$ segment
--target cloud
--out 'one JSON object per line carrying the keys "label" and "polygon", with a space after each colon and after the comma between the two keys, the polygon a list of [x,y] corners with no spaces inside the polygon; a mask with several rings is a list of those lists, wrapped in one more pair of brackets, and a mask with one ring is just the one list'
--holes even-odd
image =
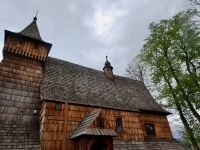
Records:
{"label": "cloud", "polygon": [[[149,35],[148,26],[153,21],[157,22],[161,19],[170,18],[183,8],[181,0],[164,2],[159,0],[129,1],[114,1],[116,2],[106,0],[98,1],[89,0],[83,1],[66,1],[62,0],[56,1],[45,1],[31,0],[27,2],[26,0],[21,0],[21,3],[15,2],[3,1],[0,7],[2,13],[0,15],[1,22],[4,22],[0,26],[1,34],[4,29],[12,30],[10,31],[18,32],[31,22],[38,9],[38,25],[41,35],[44,40],[53,44],[50,54],[50,56],[62,59],[92,68],[102,70],[105,60],[106,53],[108,54],[109,60],[112,64],[114,68],[114,73],[118,75],[123,75],[128,62],[136,55],[139,53],[140,49],[144,43],[144,39]],[[1,35],[0,39],[2,42],[3,38]]]}
{"label": "cloud", "polygon": [[[0,47],[3,47],[4,37],[4,30],[6,29],[15,32],[19,32],[30,23],[38,10],[38,20],[37,22],[41,36],[43,40],[53,44],[53,46],[49,55],[61,59],[88,67],[102,71],[105,61],[106,53],[108,58],[114,68],[114,74],[121,75],[121,76],[125,74],[125,69],[130,60],[139,53],[141,48],[144,43],[144,39],[148,37],[149,33],[148,27],[151,22],[158,22],[162,19],[166,19],[170,18],[178,12],[184,9],[182,0],[171,1],[155,0],[130,1],[130,0],[117,1],[107,0],[96,1],[92,0],[86,0],[82,1],[74,0],[43,1],[37,0],[20,0],[20,2],[16,1],[1,1],[0,10],[1,10],[0,17]],[[174,129],[171,130],[175,133]]]}

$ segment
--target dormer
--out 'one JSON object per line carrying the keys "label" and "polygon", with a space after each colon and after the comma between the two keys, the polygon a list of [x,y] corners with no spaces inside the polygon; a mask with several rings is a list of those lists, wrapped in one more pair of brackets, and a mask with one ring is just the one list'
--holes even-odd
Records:
{"label": "dormer", "polygon": [[12,53],[27,57],[38,60],[43,61],[45,61],[51,48],[52,44],[48,43],[43,41],[41,37],[36,23],[37,19],[38,18],[34,17],[32,22],[20,32],[19,33],[15,33],[10,31],[5,30],[5,37],[3,50],[3,54],[5,57],[6,53]]}

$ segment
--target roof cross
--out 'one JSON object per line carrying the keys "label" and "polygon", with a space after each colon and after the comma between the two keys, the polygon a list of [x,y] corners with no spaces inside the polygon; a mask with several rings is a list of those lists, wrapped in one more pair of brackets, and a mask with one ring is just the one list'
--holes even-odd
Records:
{"label": "roof cross", "polygon": [[37,9],[36,16],[35,17],[37,18],[38,11]]}
{"label": "roof cross", "polygon": [[38,11],[37,9],[36,16],[34,17],[34,21],[37,21],[37,17]]}

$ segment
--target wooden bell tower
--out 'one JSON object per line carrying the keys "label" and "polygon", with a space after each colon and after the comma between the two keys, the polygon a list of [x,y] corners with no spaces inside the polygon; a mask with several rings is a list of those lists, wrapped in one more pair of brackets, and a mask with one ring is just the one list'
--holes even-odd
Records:
{"label": "wooden bell tower", "polygon": [[21,32],[17,33],[5,30],[5,37],[3,51],[3,59],[0,64],[0,119],[0,136],[1,134],[0,143],[0,149],[28,149],[32,148],[36,150],[41,150],[40,136],[39,127],[40,129],[39,120],[41,106],[40,91],[40,86],[42,78],[42,62],[45,62],[46,60],[52,44],[44,42],[41,37],[36,23],[37,19],[35,16],[33,20],[26,28],[24,28]]}

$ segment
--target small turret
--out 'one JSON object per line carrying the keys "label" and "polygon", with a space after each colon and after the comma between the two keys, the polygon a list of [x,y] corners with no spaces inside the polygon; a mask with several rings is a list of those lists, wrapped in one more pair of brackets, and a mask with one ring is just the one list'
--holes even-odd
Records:
{"label": "small turret", "polygon": [[113,70],[112,72],[113,68],[108,60],[107,56],[106,55],[106,60],[105,65],[103,69],[106,75],[109,79],[114,80],[114,79]]}

